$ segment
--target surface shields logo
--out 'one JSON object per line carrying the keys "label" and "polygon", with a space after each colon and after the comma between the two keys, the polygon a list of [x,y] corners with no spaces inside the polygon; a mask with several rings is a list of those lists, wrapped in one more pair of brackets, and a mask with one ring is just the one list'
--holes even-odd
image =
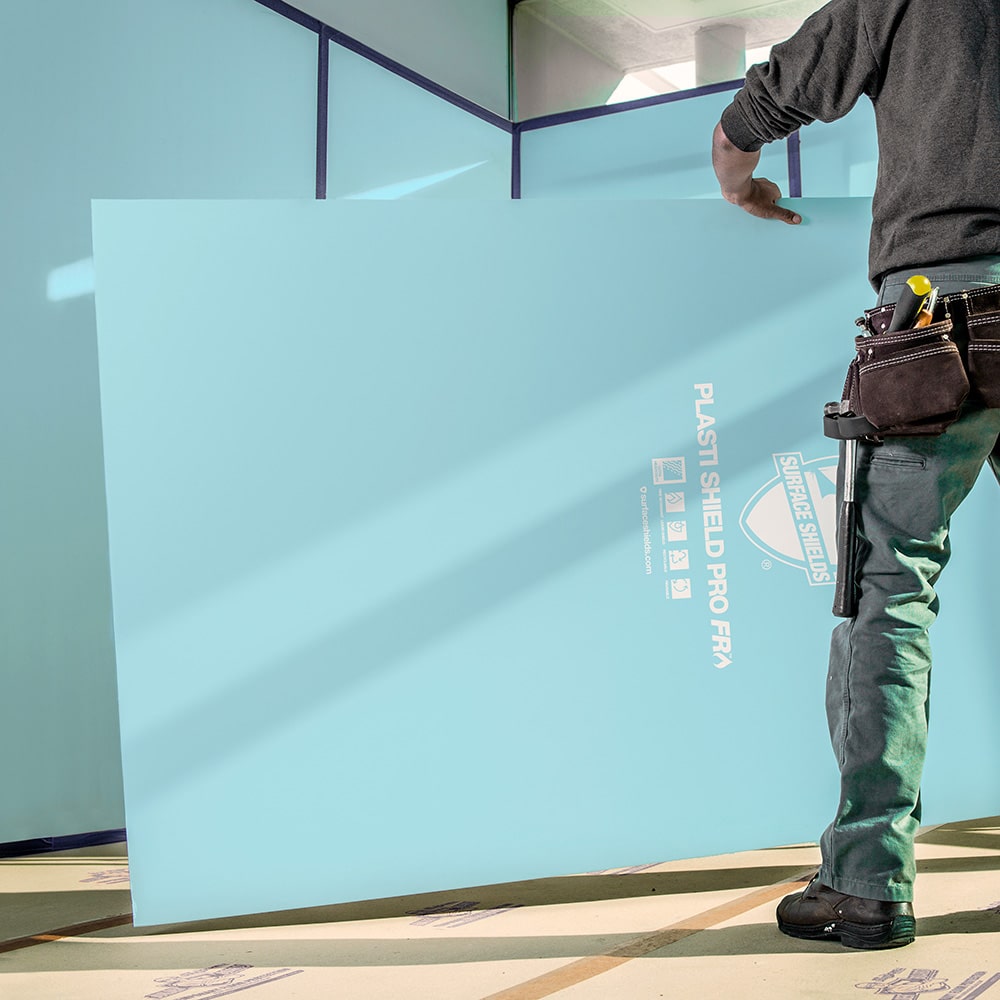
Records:
{"label": "surface shields logo", "polygon": [[829,456],[805,462],[801,452],[773,454],[777,475],[758,490],[746,504],[740,516],[740,526],[752,543],[772,558],[804,571],[811,586],[834,584],[836,568],[836,479],[838,460],[836,456]]}
{"label": "surface shields logo", "polygon": [[913,1000],[919,998],[926,1000],[973,1000],[992,988],[1000,979],[1000,974],[990,975],[984,971],[974,972],[952,989],[948,980],[940,977],[938,969],[914,969],[907,973],[904,968],[895,968],[867,982],[855,984],[858,989],[873,991],[874,996],[889,997],[893,1000]]}
{"label": "surface shields logo", "polygon": [[154,981],[162,988],[145,995],[147,1000],[218,1000],[236,993],[241,993],[262,985],[303,973],[302,969],[282,969],[261,971],[248,964],[220,964],[214,966],[158,978]]}

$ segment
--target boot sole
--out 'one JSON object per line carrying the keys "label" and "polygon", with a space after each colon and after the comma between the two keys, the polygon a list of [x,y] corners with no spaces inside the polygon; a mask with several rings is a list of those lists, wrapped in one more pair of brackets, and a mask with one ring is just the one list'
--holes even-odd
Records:
{"label": "boot sole", "polygon": [[915,920],[913,916],[899,915],[887,923],[870,925],[853,923],[846,921],[832,921],[824,924],[803,926],[786,923],[779,918],[778,927],[785,935],[808,940],[838,940],[846,947],[869,950],[899,947],[912,943],[916,935]]}

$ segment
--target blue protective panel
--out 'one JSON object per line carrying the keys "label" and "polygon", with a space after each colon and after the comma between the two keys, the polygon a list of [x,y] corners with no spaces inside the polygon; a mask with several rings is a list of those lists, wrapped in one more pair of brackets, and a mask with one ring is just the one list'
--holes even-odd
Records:
{"label": "blue protective panel", "polygon": [[317,35],[248,0],[172,0],[167,4],[129,0],[48,0],[0,3],[0,88],[3,98],[3,154],[0,158],[0,216],[4,249],[0,290],[0,760],[30,764],[6,767],[0,789],[0,842],[121,828],[124,823],[113,648],[93,297],[90,203],[92,197],[309,197],[314,188]]}
{"label": "blue protective panel", "polygon": [[[725,91],[524,132],[521,140],[522,198],[718,198],[720,189],[711,165],[712,132],[724,108],[732,101],[733,92]],[[764,148],[758,173],[776,182],[785,195],[789,194],[786,143],[777,143]]]}
{"label": "blue protective panel", "polygon": [[510,197],[511,135],[500,128],[480,119],[335,43],[330,50],[328,161],[328,197],[395,199],[410,197],[501,199]]}
{"label": "blue protective panel", "polygon": [[874,192],[878,166],[878,146],[873,108],[870,101],[862,99],[846,117],[830,124],[814,123],[802,129],[800,148],[803,194],[810,197],[870,197]]}
{"label": "blue protective panel", "polygon": [[506,119],[509,109],[508,34],[508,0],[419,0],[379,0],[375,3],[352,0],[299,0],[294,6],[311,12],[330,25],[399,63]]}
{"label": "blue protective panel", "polygon": [[[102,403],[132,882],[137,922],[164,922],[570,873],[817,838],[836,804],[836,781],[823,712],[833,567],[835,448],[819,434],[821,404],[839,395],[859,309],[871,302],[865,275],[868,200],[804,201],[801,228],[765,224],[718,203],[97,203],[95,210]],[[969,710],[996,687],[974,571],[984,555],[965,546],[943,591],[957,632],[942,633],[933,761],[925,800],[929,822],[990,812],[1000,768],[991,734],[968,726]],[[974,758],[977,783],[955,780]],[[970,517],[961,530],[983,536]]]}

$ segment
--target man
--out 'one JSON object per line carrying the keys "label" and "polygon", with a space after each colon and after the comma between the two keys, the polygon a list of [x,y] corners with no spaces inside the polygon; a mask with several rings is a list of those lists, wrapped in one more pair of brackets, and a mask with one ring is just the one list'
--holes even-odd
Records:
{"label": "man", "polygon": [[[833,0],[809,18],[790,40],[774,48],[769,64],[755,65],[714,131],[713,162],[725,199],[757,217],[798,225],[800,216],[776,203],[781,193],[769,180],[753,177],[761,147],[815,120],[832,121],[846,114],[863,94],[874,103],[880,155],[870,245],[869,276],[881,302],[896,302],[908,276],[921,272],[944,294],[1000,283],[1000,5],[996,0]],[[893,437],[859,442],[855,499],[858,510],[858,611],[834,629],[827,683],[827,709],[831,735],[841,772],[841,800],[836,816],[821,838],[822,868],[806,890],[784,898],[777,911],[779,929],[793,937],[837,940],[853,948],[881,948],[908,944],[916,936],[912,904],[915,871],[913,841],[920,819],[919,786],[925,751],[930,658],[927,631],[939,608],[933,587],[949,558],[949,520],[988,460],[1000,479],[996,449],[1000,435],[1000,409],[988,409],[973,391],[953,424],[938,437]]]}

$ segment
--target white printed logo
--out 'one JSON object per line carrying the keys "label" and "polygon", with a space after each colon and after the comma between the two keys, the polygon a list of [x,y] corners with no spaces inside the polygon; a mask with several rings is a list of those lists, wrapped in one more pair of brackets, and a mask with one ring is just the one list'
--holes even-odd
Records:
{"label": "white printed logo", "polygon": [[241,993],[256,987],[301,974],[304,970],[287,968],[260,971],[247,964],[220,964],[214,966],[161,977],[154,980],[161,988],[145,995],[148,1000],[217,1000],[235,993]]}
{"label": "white printed logo", "polygon": [[836,456],[829,456],[805,462],[801,453],[778,453],[773,455],[777,475],[758,490],[745,505],[740,517],[741,528],[752,543],[774,559],[802,570],[812,586],[834,584],[836,568],[836,480],[838,460]]}
{"label": "white printed logo", "polygon": [[914,969],[903,976],[904,968],[898,967],[876,976],[870,981],[855,984],[857,989],[873,991],[876,996],[887,996],[895,1000],[912,1000],[916,998],[930,999],[931,993],[944,1000],[947,993],[947,1000],[975,1000],[1000,982],[1000,974],[990,975],[986,970],[978,970],[966,976],[962,981],[952,988],[948,979],[941,976],[939,970],[931,968]]}

